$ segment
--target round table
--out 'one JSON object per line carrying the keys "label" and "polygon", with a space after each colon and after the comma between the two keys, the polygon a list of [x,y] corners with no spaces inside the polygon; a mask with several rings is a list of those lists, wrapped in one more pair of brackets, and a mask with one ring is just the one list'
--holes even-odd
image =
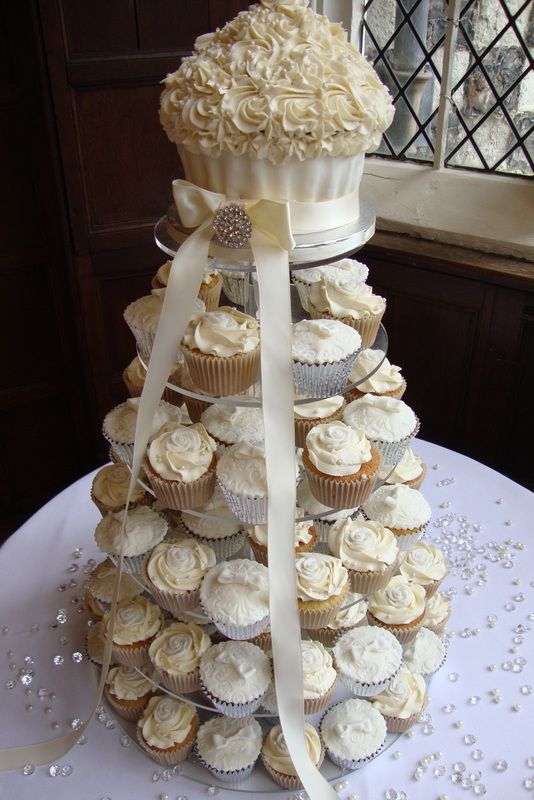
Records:
{"label": "round table", "polygon": [[[409,800],[431,800],[475,797],[504,798],[534,797],[534,632],[534,570],[532,566],[534,494],[474,460],[418,439],[413,448],[427,463],[428,472],[422,491],[433,507],[433,516],[425,537],[448,551],[451,572],[441,589],[452,596],[451,638],[446,661],[431,683],[429,705],[423,719],[377,759],[336,786],[340,799],[374,800],[405,797]],[[77,481],[42,508],[11,537],[0,550],[0,683],[1,699],[0,747],[28,744],[59,736],[88,716],[95,695],[94,667],[80,658],[88,618],[83,609],[83,584],[91,568],[90,559],[102,560],[92,535],[100,516],[88,497],[93,473]],[[211,795],[210,790],[176,775],[164,782],[161,769],[144,755],[105,711],[91,725],[82,741],[57,763],[59,775],[51,777],[48,766],[6,773],[0,778],[0,796],[7,799],[132,800],[203,800]],[[234,793],[222,789],[215,794],[224,800]],[[241,793],[233,797],[251,800],[253,795]],[[286,798],[296,793],[284,792],[272,794]]]}

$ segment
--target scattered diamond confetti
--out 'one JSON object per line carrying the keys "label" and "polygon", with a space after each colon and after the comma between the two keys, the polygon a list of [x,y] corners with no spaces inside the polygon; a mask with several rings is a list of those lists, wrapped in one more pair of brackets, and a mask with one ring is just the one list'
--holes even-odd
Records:
{"label": "scattered diamond confetti", "polygon": [[480,761],[484,759],[485,758],[485,754],[482,750],[478,749],[475,749],[471,754],[472,758],[476,761]]}
{"label": "scattered diamond confetti", "polygon": [[495,762],[494,766],[495,770],[499,772],[503,772],[507,770],[508,768],[508,763],[504,760],[502,759]]}
{"label": "scattered diamond confetti", "polygon": [[63,664],[64,662],[64,657],[60,655],[56,655],[53,657],[53,661],[54,665],[58,666]]}
{"label": "scattered diamond confetti", "polygon": [[449,714],[454,712],[456,708],[454,704],[445,704],[447,705],[443,706],[442,711],[447,714]]}
{"label": "scattered diamond confetti", "polygon": [[449,681],[453,682],[457,682],[459,678],[459,674],[457,672],[453,672],[448,675],[448,677]]}
{"label": "scattered diamond confetti", "polygon": [[481,783],[477,783],[473,788],[473,794],[476,796],[481,796],[485,795],[487,791],[485,785]]}
{"label": "scattered diamond confetti", "polygon": [[48,774],[53,777],[55,777],[61,774],[61,768],[58,764],[54,764],[50,766],[48,770]]}
{"label": "scattered diamond confetti", "polygon": [[27,764],[22,768],[22,773],[24,776],[28,776],[33,774],[35,770],[35,768],[33,764]]}
{"label": "scattered diamond confetti", "polygon": [[83,661],[83,655],[81,652],[77,651],[73,653],[72,654],[71,658],[74,663],[79,663]]}
{"label": "scattered diamond confetti", "polygon": [[120,743],[122,747],[126,747],[130,746],[131,742],[130,736],[126,735],[122,735],[120,739]]}
{"label": "scattered diamond confetti", "polygon": [[72,766],[68,764],[61,767],[61,772],[62,776],[70,776],[73,772],[73,768]]}
{"label": "scattered diamond confetti", "polygon": [[467,745],[472,745],[476,743],[476,737],[472,734],[468,734],[463,737],[463,742]]}

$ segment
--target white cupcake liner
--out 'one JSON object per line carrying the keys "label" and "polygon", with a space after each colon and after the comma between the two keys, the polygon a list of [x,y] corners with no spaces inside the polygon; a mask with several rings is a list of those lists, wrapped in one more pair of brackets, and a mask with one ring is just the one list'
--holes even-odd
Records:
{"label": "white cupcake liner", "polygon": [[132,324],[125,318],[125,320],[129,328],[135,339],[140,356],[145,363],[149,360],[153,346],[156,334],[156,332],[148,332],[143,330]]}
{"label": "white cupcake liner", "polygon": [[335,521],[330,521],[319,519],[314,519],[314,525],[319,535],[319,543],[327,543],[330,532],[332,527],[335,523]]}
{"label": "white cupcake liner", "polygon": [[267,496],[257,498],[241,496],[235,494],[224,486],[221,480],[217,479],[225,500],[229,508],[236,517],[247,524],[265,524],[267,521],[267,510],[268,500]]}
{"label": "white cupcake liner", "polygon": [[130,648],[121,647],[113,644],[112,649],[112,656],[119,665],[132,667],[142,667],[151,663],[148,655],[149,647],[154,637],[152,637],[146,644],[140,647]]}
{"label": "white cupcake liner", "polygon": [[235,784],[247,779],[252,774],[257,758],[248,766],[234,770],[221,770],[207,762],[200,754],[196,744],[194,750],[197,759],[213,776],[224,783]]}
{"label": "white cupcake liner", "polygon": [[379,440],[371,440],[371,444],[378,450],[381,456],[382,467],[387,466],[394,467],[401,461],[405,453],[412,441],[418,434],[420,427],[420,421],[416,416],[416,424],[413,431],[407,436],[400,440],[392,442],[388,442]]}
{"label": "white cupcake liner", "polygon": [[201,689],[204,694],[210,701],[216,709],[220,711],[223,715],[233,719],[243,718],[252,715],[261,704],[264,692],[258,697],[247,702],[237,703],[233,703],[227,702],[213,695],[200,678]]}
{"label": "white cupcake liner", "polygon": [[359,352],[359,350],[340,361],[329,364],[310,364],[293,361],[293,375],[295,390],[299,395],[317,398],[324,398],[342,393],[347,384],[349,374]]}
{"label": "white cupcake liner", "polygon": [[401,666],[400,662],[397,670],[381,682],[372,684],[359,681],[342,672],[337,663],[336,666],[341,684],[355,697],[364,698],[374,697],[387,689],[390,685],[392,681],[398,673]]}
{"label": "white cupcake liner", "polygon": [[154,670],[159,679],[160,684],[172,692],[177,695],[191,693],[200,689],[199,669],[198,668],[189,673],[183,674],[173,674],[155,664],[154,665]]}
{"label": "white cupcake liner", "polygon": [[404,552],[412,548],[422,537],[427,527],[428,523],[412,533],[400,534],[400,535],[394,533],[400,552]]}

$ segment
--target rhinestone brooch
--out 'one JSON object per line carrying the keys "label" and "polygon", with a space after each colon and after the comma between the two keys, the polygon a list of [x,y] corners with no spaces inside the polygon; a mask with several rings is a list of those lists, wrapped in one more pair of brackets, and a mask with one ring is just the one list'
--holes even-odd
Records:
{"label": "rhinestone brooch", "polygon": [[235,203],[230,203],[219,210],[215,215],[212,223],[216,238],[219,243],[227,247],[234,248],[241,248],[247,245],[252,233],[252,224],[249,216],[243,208]]}

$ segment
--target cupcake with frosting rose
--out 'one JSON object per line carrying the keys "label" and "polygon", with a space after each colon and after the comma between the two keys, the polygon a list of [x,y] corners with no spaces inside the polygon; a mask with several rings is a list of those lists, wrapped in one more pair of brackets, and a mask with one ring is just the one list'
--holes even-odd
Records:
{"label": "cupcake with frosting rose", "polygon": [[[131,473],[124,463],[106,465],[98,471],[93,480],[91,490],[91,498],[103,516],[111,512],[119,511],[125,508]],[[141,485],[136,484],[133,490],[129,506],[130,510],[137,506],[149,505],[153,502],[153,498]]]}
{"label": "cupcake with frosting rose", "polygon": [[122,532],[125,515],[125,510],[107,514],[98,524],[95,530],[94,537],[99,548],[115,560],[119,559],[121,548],[121,541],[123,548],[123,570],[128,573],[140,573],[145,554],[162,541],[168,533],[168,523],[161,515],[152,509],[145,506],[140,506],[133,509],[126,514],[126,521],[124,525],[124,537]]}
{"label": "cupcake with frosting rose", "polygon": [[264,443],[264,430],[262,409],[257,407],[241,407],[224,405],[215,403],[209,406],[201,415],[201,421],[212,438],[221,446],[226,447],[241,441],[247,441],[253,443]]}
{"label": "cupcake with frosting rose", "polygon": [[[318,541],[318,534],[315,528],[313,520],[298,520],[303,514],[303,510],[297,507],[295,511],[296,518],[294,527],[295,541],[295,553],[300,553],[312,551],[315,547]],[[254,553],[255,559],[261,563],[267,565],[268,563],[268,534],[267,525],[256,525],[254,526],[249,526],[247,530],[250,544]]]}
{"label": "cupcake with frosting rose", "polygon": [[370,626],[378,626],[392,633],[403,645],[412,641],[422,626],[426,608],[425,592],[423,587],[409,581],[402,575],[395,575],[384,588],[376,591],[368,597],[368,621]]}
{"label": "cupcake with frosting rose", "polygon": [[[219,271],[210,264],[204,270],[201,283],[198,294],[198,298],[204,302],[205,310],[212,311],[218,307],[222,286],[222,278]],[[167,287],[172,261],[168,260],[164,264],[160,266],[152,280],[151,283],[153,289],[161,289]]]}
{"label": "cupcake with frosting rose", "polygon": [[187,534],[201,543],[210,547],[219,559],[227,559],[236,554],[243,546],[245,537],[241,521],[234,516],[228,507],[219,486],[216,486],[213,494],[209,501],[196,509],[197,514],[190,513],[183,511],[181,515],[181,524]]}
{"label": "cupcake with frosting rose", "polygon": [[419,421],[411,408],[402,401],[389,397],[381,397],[367,393],[361,398],[350,402],[343,411],[343,419],[346,424],[358,431],[362,431],[379,452],[384,466],[389,468],[387,472],[400,461],[410,443],[419,431]]}
{"label": "cupcake with frosting rose", "polygon": [[264,524],[267,519],[267,481],[264,444],[242,441],[225,449],[221,456],[217,465],[217,480],[229,508],[237,518],[249,524]]}
{"label": "cupcake with frosting rose", "polygon": [[249,717],[259,706],[272,678],[272,671],[268,656],[257,646],[245,641],[226,641],[212,646],[201,656],[200,667],[200,679],[203,692],[216,708],[227,717],[236,718]]}
{"label": "cupcake with frosting rose", "polygon": [[253,717],[242,719],[232,719],[222,716],[216,716],[201,725],[197,735],[195,750],[197,758],[216,778],[226,783],[234,784],[244,780],[250,776],[261,750],[262,740],[262,732],[259,724]]}
{"label": "cupcake with frosting rose", "polygon": [[349,518],[358,509],[342,509],[333,511],[328,507],[320,503],[314,496],[311,491],[307,477],[304,475],[297,488],[297,505],[302,508],[305,515],[314,516],[314,525],[319,535],[320,542],[325,543],[327,542],[330,529],[337,520]]}
{"label": "cupcake with frosting rose", "polygon": [[367,604],[360,594],[353,593],[349,593],[342,608],[337,611],[335,618],[326,626],[308,633],[311,637],[319,641],[326,647],[332,647],[337,638],[343,634],[354,628],[367,625]]}
{"label": "cupcake with frosting rose", "polygon": [[209,500],[215,488],[216,444],[201,423],[188,426],[170,423],[163,427],[149,445],[145,467],[147,477],[156,496],[164,507],[178,510],[198,507]]}
{"label": "cupcake with frosting rose", "polygon": [[313,398],[322,398],[337,394],[345,388],[350,370],[361,348],[361,338],[357,331],[340,321],[332,319],[317,319],[313,320],[303,320],[292,325],[292,344],[293,374],[295,389],[299,394]]}
{"label": "cupcake with frosting rose", "polygon": [[373,707],[379,711],[384,717],[388,731],[394,733],[401,733],[410,729],[417,721],[427,704],[427,695],[426,684],[421,675],[411,672],[407,667],[403,666],[387,688],[383,692],[372,698]]}
{"label": "cupcake with frosting rose", "polygon": [[142,571],[142,578],[149,591],[160,606],[174,615],[184,610],[190,610],[198,605],[202,579],[208,571],[216,562],[215,553],[211,548],[192,539],[183,538],[178,540],[163,542],[158,545],[146,556]]}
{"label": "cupcake with frosting rose", "polygon": [[104,694],[108,702],[120,717],[129,721],[137,721],[141,715],[150,698],[157,693],[154,684],[150,681],[135,668],[124,666],[110,668],[106,681]]}
{"label": "cupcake with frosting rose", "polygon": [[[164,299],[165,289],[157,289],[152,291],[150,295],[144,296],[130,303],[124,311],[124,319],[135,338],[138,350],[146,364],[149,360],[156,335]],[[203,301],[197,298],[194,308],[194,314],[202,313],[206,310]],[[180,344],[177,340],[176,345],[177,353]]]}
{"label": "cupcake with frosting rose", "polygon": [[[264,741],[261,752],[262,763],[273,780],[280,786],[289,791],[300,789],[302,785],[290,756],[281,726],[277,724],[271,728]],[[318,732],[310,722],[304,722],[304,735],[307,752],[310,760],[318,769],[321,765],[324,758],[324,750]]]}
{"label": "cupcake with frosting rose", "polygon": [[374,758],[384,747],[386,736],[386,725],[385,720],[381,713],[367,700],[352,698],[341,702],[329,709],[321,720],[320,733],[328,758],[335,764],[345,769],[353,770]]}
{"label": "cupcake with frosting rose", "polygon": [[386,484],[390,485],[401,484],[405,485],[413,489],[420,489],[421,486],[426,476],[426,466],[420,457],[414,453],[411,447],[408,447],[405,452],[401,460],[390,473],[386,479]]}
{"label": "cupcake with frosting rose", "polygon": [[327,626],[334,618],[338,610],[345,600],[349,591],[348,573],[338,558],[320,553],[307,553],[296,556],[297,597],[301,626],[312,630]]}
{"label": "cupcake with frosting rose", "polygon": [[177,694],[193,692],[200,688],[200,679],[199,668],[201,655],[211,646],[211,639],[200,626],[193,623],[174,622],[161,630],[151,644],[149,650],[149,658],[160,681],[164,687]]}
{"label": "cupcake with frosting rose", "polygon": [[384,485],[375,491],[362,505],[362,511],[367,518],[378,522],[391,530],[397,538],[399,549],[405,551],[414,545],[422,536],[431,517],[431,507],[424,497],[419,491],[400,484],[393,486]]}
{"label": "cupcake with frosting rose", "polygon": [[[103,422],[103,434],[120,460],[129,465],[132,463],[137,416],[140,398],[131,398],[117,406],[106,415]],[[182,412],[178,407],[161,400],[152,422],[149,441],[153,439],[164,425],[170,422],[180,423],[182,419]]]}
{"label": "cupcake with frosting rose", "polygon": [[163,766],[171,766],[181,763],[186,760],[193,746],[199,726],[199,719],[195,709],[191,704],[166,695],[158,695],[150,699],[137,725],[137,739],[140,745],[154,761]]}
{"label": "cupcake with frosting rose", "polygon": [[334,396],[311,402],[295,404],[294,409],[295,439],[296,446],[303,448],[305,445],[305,440],[309,431],[318,424],[331,422],[336,420],[341,419],[345,401],[343,395],[334,395]]}
{"label": "cupcake with frosting rose", "polygon": [[348,571],[353,592],[367,594],[386,585],[396,569],[399,551],[394,534],[388,529],[378,523],[359,517],[355,519],[341,520],[333,525],[329,533],[328,544],[331,553],[339,558]]}
{"label": "cupcake with frosting rose", "polygon": [[386,302],[384,298],[374,294],[371,287],[350,274],[340,276],[322,276],[320,280],[310,287],[308,299],[308,309],[312,319],[325,318],[332,318],[340,320],[346,324],[352,326],[360,335],[363,348],[370,348],[375,341],[381,321],[386,309]]}
{"label": "cupcake with frosting rose", "polygon": [[291,278],[294,285],[296,286],[300,300],[304,310],[308,311],[308,298],[310,287],[320,281],[322,277],[352,275],[357,280],[363,283],[367,280],[369,272],[368,267],[361,262],[354,259],[344,258],[332,263],[314,267],[301,269],[295,269],[291,271]]}
{"label": "cupcake with frosting rose", "polygon": [[399,562],[399,572],[409,580],[413,581],[424,587],[427,598],[431,597],[438,589],[441,583],[448,573],[448,565],[442,550],[430,543],[419,541],[412,548],[401,555]]}
{"label": "cupcake with frosting rose", "polygon": [[337,673],[333,665],[332,656],[319,641],[309,640],[302,640],[301,645],[303,672],[304,714],[314,714],[322,710],[328,705],[337,682]]}
{"label": "cupcake with frosting rose", "polygon": [[347,392],[347,397],[351,400],[357,399],[367,394],[390,397],[400,400],[406,389],[406,382],[401,373],[401,368],[390,363],[383,351],[378,349],[365,349],[361,351],[349,374],[348,383],[357,385]]}
{"label": "cupcake with frosting rose", "polygon": [[223,561],[211,568],[203,579],[200,590],[200,598],[203,609],[222,634],[232,639],[249,639],[261,633],[269,625],[269,592],[268,569],[263,565],[248,559],[237,559],[230,561]]}
{"label": "cupcake with frosting rose", "polygon": [[[143,390],[147,372],[137,355],[124,370],[122,376],[130,397],[140,397]],[[181,382],[183,365],[181,362],[177,361],[171,370],[166,382],[175,387],[179,387]],[[173,405],[181,406],[183,402],[183,398],[180,393],[171,388],[165,387],[162,398]]]}
{"label": "cupcake with frosting rose", "polygon": [[440,637],[427,628],[422,627],[414,640],[405,646],[403,656],[406,667],[413,672],[421,675],[425,678],[429,678],[439,670],[445,661],[446,655],[445,647]]}
{"label": "cupcake with frosting rose", "polygon": [[308,434],[303,454],[303,463],[312,493],[319,502],[331,508],[353,508],[364,502],[374,489],[380,463],[380,456],[362,432],[356,431],[339,420],[329,423],[316,425]]}
{"label": "cupcake with frosting rose", "polygon": [[[129,600],[124,600],[117,604],[113,636],[112,654],[115,661],[124,666],[140,667],[149,663],[148,654],[150,645],[160,629],[162,622],[162,618],[160,608],[143,595]],[[110,612],[106,612],[102,622],[106,636],[110,626]]]}
{"label": "cupcake with frosting rose", "polygon": [[182,352],[192,380],[201,390],[213,396],[239,394],[255,383],[258,375],[260,361],[259,330],[257,321],[252,317],[229,306],[222,306],[217,310],[197,315],[190,321],[185,331],[182,343]]}
{"label": "cupcake with frosting rose", "polygon": [[451,614],[451,606],[450,601],[439,591],[427,598],[425,618],[424,616],[423,626],[439,636],[442,636],[445,631],[446,626]]}
{"label": "cupcake with frosting rose", "polygon": [[[91,605],[91,610],[96,609],[97,616],[101,616],[110,608],[117,574],[117,568],[111,560],[107,559],[98,564],[89,577],[85,599]],[[118,600],[132,599],[143,592],[143,586],[129,574],[122,572],[120,582]]]}
{"label": "cupcake with frosting rose", "polygon": [[362,697],[372,697],[387,688],[399,670],[402,660],[402,648],[395,637],[387,631],[373,627],[369,626],[355,628],[339,637],[332,648],[336,667],[343,685],[354,695]]}

